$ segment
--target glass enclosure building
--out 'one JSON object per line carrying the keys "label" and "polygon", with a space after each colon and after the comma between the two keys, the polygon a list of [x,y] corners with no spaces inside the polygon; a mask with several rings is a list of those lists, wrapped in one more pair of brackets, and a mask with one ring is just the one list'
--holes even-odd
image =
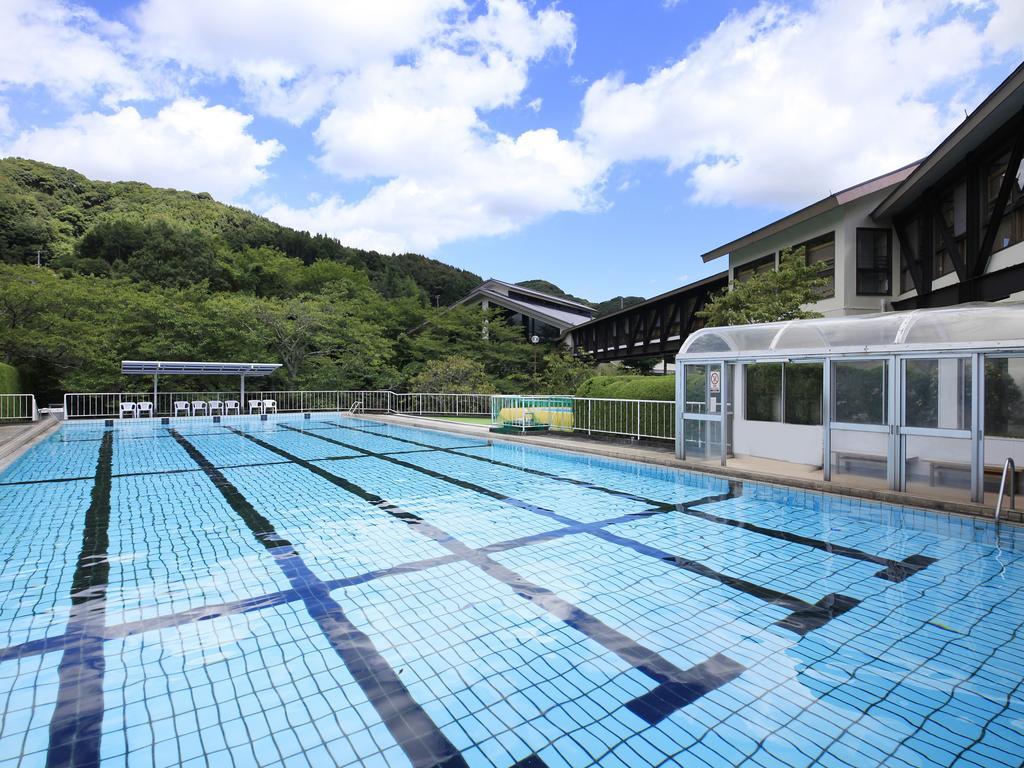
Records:
{"label": "glass enclosure building", "polygon": [[1024,469],[1024,303],[982,303],[935,309],[702,329],[688,336],[677,357],[677,407],[676,454],[682,458],[750,466],[812,477],[842,485],[893,490],[940,499],[994,503],[1003,464],[1008,456]]}

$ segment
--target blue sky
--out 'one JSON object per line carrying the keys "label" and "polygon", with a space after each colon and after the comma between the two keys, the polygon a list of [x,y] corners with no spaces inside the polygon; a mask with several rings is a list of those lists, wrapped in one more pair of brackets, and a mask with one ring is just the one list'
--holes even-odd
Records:
{"label": "blue sky", "polygon": [[673,0],[350,0],[217,0],[146,0],[76,4],[54,0],[0,0],[0,155],[26,156],[76,168],[89,176],[205,191],[289,225],[330,234],[348,244],[387,252],[412,250],[503,280],[549,279],[572,293],[599,300],[623,293],[651,296],[722,268],[701,263],[699,254],[831,192],[912,161],[932,149],[1024,57],[1024,1],[1012,0],[826,0],[768,3]]}

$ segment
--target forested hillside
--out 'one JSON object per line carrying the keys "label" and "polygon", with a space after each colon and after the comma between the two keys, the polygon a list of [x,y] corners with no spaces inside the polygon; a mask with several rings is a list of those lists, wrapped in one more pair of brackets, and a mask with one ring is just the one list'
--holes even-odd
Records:
{"label": "forested hillside", "polygon": [[[239,208],[218,203],[207,194],[155,188],[138,182],[98,182],[69,169],[18,158],[0,159],[0,258],[7,263],[36,263],[37,254],[53,268],[104,276],[120,276],[163,285],[183,286],[206,280],[215,291],[247,288],[255,276],[244,265],[255,260],[257,272],[287,268],[286,262],[276,263],[274,256],[284,256],[307,265],[320,261],[338,262],[366,272],[372,286],[386,298],[420,293],[435,303],[447,304],[457,300],[481,281],[480,276],[413,253],[392,256],[346,247],[333,238],[296,231]],[[253,260],[251,252],[263,249]]]}
{"label": "forested hillside", "polygon": [[[523,391],[552,385],[546,377],[579,377],[579,367],[549,349],[528,345],[521,332],[492,318],[484,339],[480,308],[445,309],[481,281],[476,275],[415,254],[387,255],[350,248],[331,238],[295,231],[243,210],[218,203],[207,194],[158,189],[136,182],[95,182],[73,171],[25,159],[0,159],[0,360],[18,367],[24,388],[51,402],[63,391],[122,391],[142,385],[119,375],[120,359],[190,359],[282,362],[284,367],[265,385],[271,388],[404,388],[411,382],[424,383],[424,370],[456,354],[471,361],[474,386],[484,380],[491,389]],[[164,381],[167,388],[225,386],[226,381]]]}

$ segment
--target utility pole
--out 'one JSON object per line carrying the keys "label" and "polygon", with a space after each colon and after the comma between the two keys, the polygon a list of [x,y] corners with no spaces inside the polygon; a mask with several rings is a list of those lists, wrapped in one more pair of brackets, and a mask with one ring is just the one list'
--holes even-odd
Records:
{"label": "utility pole", "polygon": [[37,248],[36,255],[36,265],[37,267],[41,267],[41,250]]}

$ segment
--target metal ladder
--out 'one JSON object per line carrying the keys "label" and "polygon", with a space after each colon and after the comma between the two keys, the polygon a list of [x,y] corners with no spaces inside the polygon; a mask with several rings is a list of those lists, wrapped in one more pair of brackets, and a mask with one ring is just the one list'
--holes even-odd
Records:
{"label": "metal ladder", "polygon": [[360,400],[355,402],[349,410],[348,412],[353,415],[357,413],[361,409],[363,408],[363,401]]}
{"label": "metal ladder", "polygon": [[999,494],[995,510],[995,522],[999,522],[1008,472],[1010,477],[1010,504],[1009,509],[1015,510],[1016,480],[1016,472],[1014,460],[1009,456],[1004,463],[999,490]]}

